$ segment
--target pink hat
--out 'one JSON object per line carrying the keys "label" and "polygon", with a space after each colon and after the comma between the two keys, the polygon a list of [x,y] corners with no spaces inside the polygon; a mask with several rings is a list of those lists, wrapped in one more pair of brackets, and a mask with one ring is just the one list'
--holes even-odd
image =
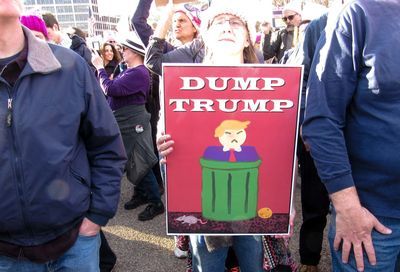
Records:
{"label": "pink hat", "polygon": [[176,8],[175,13],[180,12],[184,13],[190,20],[195,28],[198,30],[200,30],[201,19],[200,18],[200,13],[206,9],[207,9],[208,5],[203,5],[200,9],[190,4],[186,3],[186,4],[179,5],[177,9]]}
{"label": "pink hat", "polygon": [[35,15],[28,15],[24,16],[21,16],[20,19],[21,23],[25,26],[31,30],[37,31],[40,32],[48,39],[48,34],[46,26],[44,20],[39,17]]}

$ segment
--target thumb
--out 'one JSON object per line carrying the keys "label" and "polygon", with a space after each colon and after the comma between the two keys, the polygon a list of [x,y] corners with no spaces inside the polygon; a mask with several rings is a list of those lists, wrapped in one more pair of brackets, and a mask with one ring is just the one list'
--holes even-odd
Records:
{"label": "thumb", "polygon": [[383,234],[386,234],[387,235],[392,233],[392,230],[388,228],[378,221],[379,220],[375,218],[374,227],[377,231]]}

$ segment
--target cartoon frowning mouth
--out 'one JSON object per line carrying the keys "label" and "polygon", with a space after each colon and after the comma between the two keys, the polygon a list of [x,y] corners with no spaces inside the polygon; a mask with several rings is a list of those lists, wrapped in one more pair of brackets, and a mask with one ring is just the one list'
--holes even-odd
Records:
{"label": "cartoon frowning mouth", "polygon": [[235,139],[234,138],[231,142],[231,143],[235,143],[233,142],[237,143],[239,142]]}

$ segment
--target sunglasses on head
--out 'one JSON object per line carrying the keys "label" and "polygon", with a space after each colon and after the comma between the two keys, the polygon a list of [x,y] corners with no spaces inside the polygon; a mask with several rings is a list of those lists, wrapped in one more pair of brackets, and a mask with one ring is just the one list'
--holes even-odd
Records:
{"label": "sunglasses on head", "polygon": [[282,18],[282,20],[286,22],[286,21],[290,21],[294,19],[294,17],[299,13],[295,13],[295,14],[285,17]]}
{"label": "sunglasses on head", "polygon": [[186,9],[191,12],[196,12],[196,15],[199,15],[199,12],[204,11],[210,7],[206,4],[203,5],[199,8],[198,8],[195,6],[191,4],[187,3],[185,4],[184,5],[185,9]]}

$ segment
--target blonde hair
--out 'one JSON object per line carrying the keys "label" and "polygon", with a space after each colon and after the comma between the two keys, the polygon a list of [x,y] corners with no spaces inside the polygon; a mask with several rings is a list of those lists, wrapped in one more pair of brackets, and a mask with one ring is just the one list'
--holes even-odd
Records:
{"label": "blonde hair", "polygon": [[224,120],[215,130],[214,138],[215,137],[221,137],[224,133],[225,130],[235,130],[246,129],[250,123],[250,121],[246,121],[230,120]]}

